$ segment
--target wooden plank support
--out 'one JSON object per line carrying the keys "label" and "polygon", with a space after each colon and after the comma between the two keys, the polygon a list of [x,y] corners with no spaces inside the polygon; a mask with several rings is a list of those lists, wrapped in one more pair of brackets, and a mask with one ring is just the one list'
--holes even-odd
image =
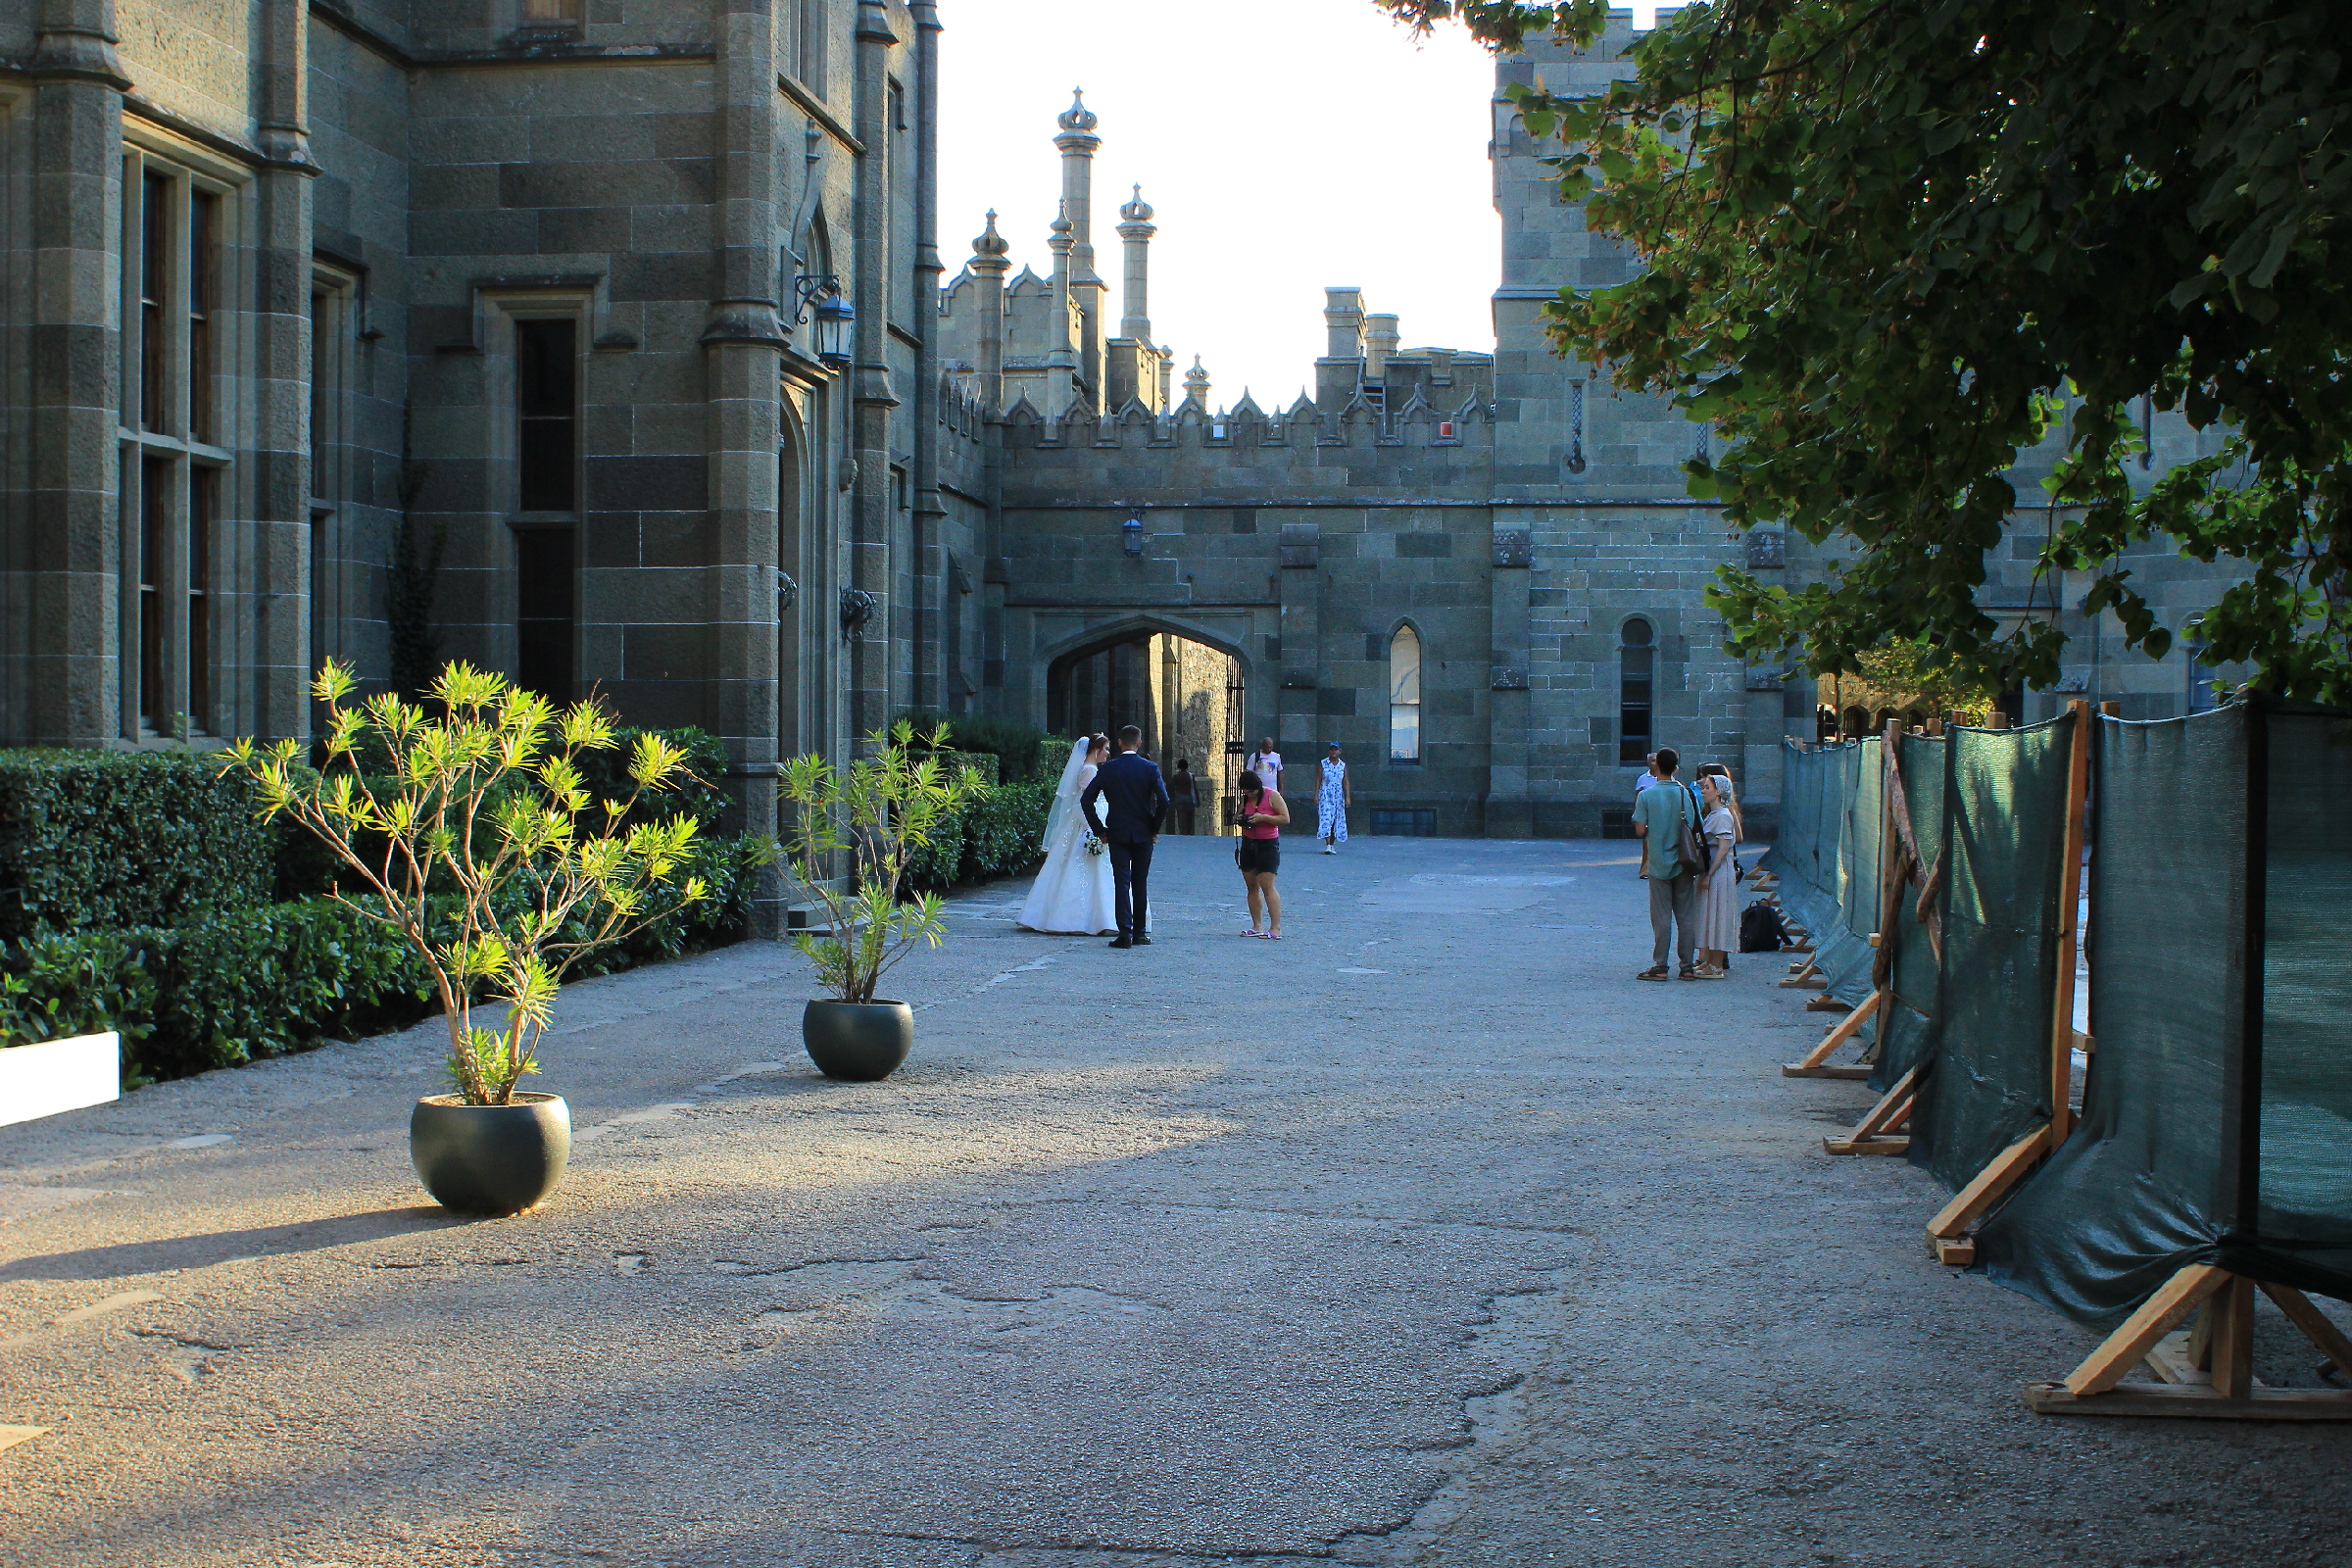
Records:
{"label": "wooden plank support", "polygon": [[1906,1123],[1915,1099],[1916,1067],[1903,1073],[1845,1138],[1823,1138],[1824,1152],[1836,1155],[1894,1153],[1907,1150],[1908,1139],[1889,1136]]}
{"label": "wooden plank support", "polygon": [[2264,1281],[2259,1288],[2339,1369],[2352,1374],[2352,1341],[2300,1291]]}
{"label": "wooden plank support", "polygon": [[1936,1260],[1947,1267],[1972,1267],[1977,1259],[1977,1246],[1974,1237],[1963,1237],[1956,1240],[1935,1240],[1932,1244]]}
{"label": "wooden plank support", "polygon": [[2232,1398],[2216,1393],[2209,1385],[2135,1384],[2090,1396],[2076,1396],[2062,1384],[2029,1384],[2024,1391],[2025,1402],[2037,1413],[2055,1414],[2256,1420],[2352,1421],[2352,1393],[2310,1390],[2255,1389],[2248,1397]]}
{"label": "wooden plank support", "polygon": [[[1810,981],[1818,977],[1817,965],[1808,960],[1802,969],[1777,983],[1783,988],[1795,988],[1807,986]],[[1822,984],[1822,988],[1826,989],[1826,979]]]}
{"label": "wooden plank support", "polygon": [[2045,1124],[2025,1135],[1999,1153],[1951,1199],[1928,1225],[1928,1234],[1932,1241],[1951,1241],[1962,1237],[2049,1149],[2049,1127]]}
{"label": "wooden plank support", "polygon": [[2063,1381],[2064,1390],[2078,1397],[2106,1393],[2187,1314],[2230,1281],[2230,1274],[2215,1264],[2193,1264],[2180,1270]]}
{"label": "wooden plank support", "polygon": [[1785,1077],[1828,1077],[1837,1075],[1825,1067],[1828,1056],[1841,1044],[1854,1037],[1880,1005],[1883,994],[1875,990],[1863,1003],[1856,1006],[1799,1062],[1784,1064],[1782,1070]]}

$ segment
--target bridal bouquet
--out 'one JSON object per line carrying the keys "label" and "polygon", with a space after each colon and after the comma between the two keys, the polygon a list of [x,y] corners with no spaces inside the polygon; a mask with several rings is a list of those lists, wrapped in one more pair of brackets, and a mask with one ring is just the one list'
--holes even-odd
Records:
{"label": "bridal bouquet", "polygon": [[1084,835],[1082,842],[1085,852],[1092,857],[1102,857],[1105,852],[1105,845],[1101,837],[1089,829]]}

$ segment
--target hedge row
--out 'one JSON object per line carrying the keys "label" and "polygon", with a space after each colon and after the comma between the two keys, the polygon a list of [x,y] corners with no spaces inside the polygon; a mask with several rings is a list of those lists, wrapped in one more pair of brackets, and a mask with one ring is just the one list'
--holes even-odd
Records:
{"label": "hedge row", "polygon": [[[438,1010],[426,970],[400,936],[330,899],[315,898],[254,907],[205,911],[180,924],[35,934],[0,947],[0,1041],[17,1045],[114,1028],[123,1036],[124,1081],[135,1085],[308,1049],[324,1041],[407,1026]],[[693,869],[711,884],[711,899],[646,929],[625,944],[593,956],[572,970],[574,979],[737,940],[746,930],[757,868],[745,840],[714,840]]]}
{"label": "hedge row", "polygon": [[1057,779],[1033,776],[1018,783],[988,788],[960,811],[949,817],[932,842],[910,859],[908,881],[914,892],[944,892],[955,886],[1019,874],[1038,858]]}
{"label": "hedge row", "polygon": [[215,760],[184,752],[11,749],[0,752],[0,939],[19,939],[39,931],[174,924],[209,910],[255,907],[270,902],[276,891],[278,833],[255,817],[248,786],[219,777]]}

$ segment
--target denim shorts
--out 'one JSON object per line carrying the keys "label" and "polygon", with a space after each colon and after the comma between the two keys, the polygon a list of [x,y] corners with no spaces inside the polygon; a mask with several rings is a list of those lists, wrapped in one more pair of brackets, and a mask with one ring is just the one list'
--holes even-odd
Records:
{"label": "denim shorts", "polygon": [[1239,856],[1239,867],[1246,873],[1256,873],[1276,874],[1279,868],[1280,843],[1278,838],[1255,839],[1244,838],[1240,841]]}

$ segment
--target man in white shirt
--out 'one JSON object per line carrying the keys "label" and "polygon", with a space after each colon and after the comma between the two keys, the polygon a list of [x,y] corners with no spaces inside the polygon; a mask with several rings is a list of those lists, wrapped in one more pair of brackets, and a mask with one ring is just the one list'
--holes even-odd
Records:
{"label": "man in white shirt", "polygon": [[1657,754],[1653,752],[1645,755],[1643,773],[1636,780],[1635,791],[1638,800],[1644,791],[1659,783],[1654,771]]}
{"label": "man in white shirt", "polygon": [[1247,770],[1256,773],[1263,787],[1281,794],[1280,779],[1284,764],[1271,737],[1263,737],[1259,751],[1250,754],[1246,764]]}

